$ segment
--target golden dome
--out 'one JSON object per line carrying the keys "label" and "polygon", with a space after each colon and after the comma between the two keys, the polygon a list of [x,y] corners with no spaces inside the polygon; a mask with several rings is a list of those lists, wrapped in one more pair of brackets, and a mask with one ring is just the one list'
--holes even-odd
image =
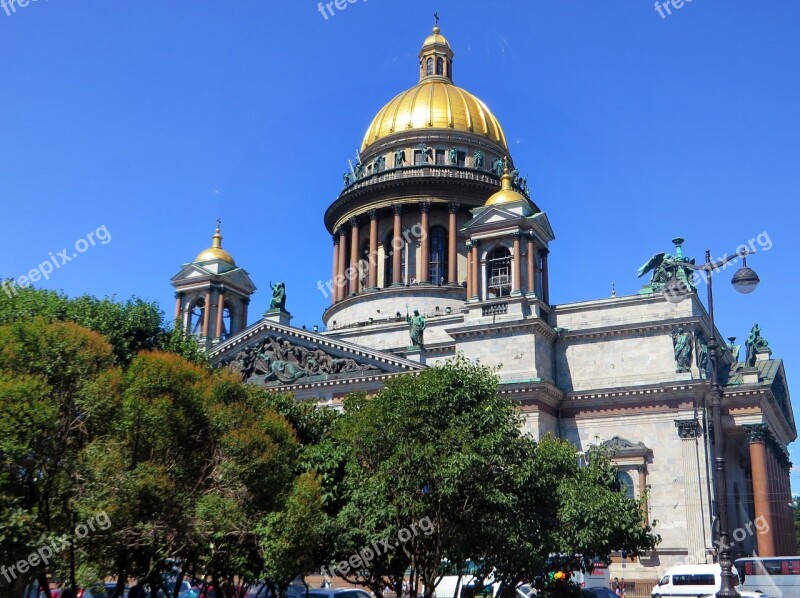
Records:
{"label": "golden dome", "polygon": [[452,79],[452,59],[454,55],[448,42],[437,26],[426,39],[420,52],[420,80],[417,85],[399,94],[379,111],[369,127],[363,140],[362,151],[369,145],[394,134],[431,129],[442,129],[474,134],[488,139],[507,150],[507,143],[504,133],[497,119],[483,102],[469,92],[454,85]]}
{"label": "golden dome", "polygon": [[507,164],[508,160],[506,160],[506,165],[504,169],[504,173],[501,178],[501,189],[490,197],[486,202],[485,206],[497,205],[507,203],[523,201],[527,202],[528,200],[525,196],[513,189],[512,184],[513,178],[509,171]]}
{"label": "golden dome", "polygon": [[196,257],[195,262],[201,262],[215,260],[219,260],[224,261],[234,266],[236,265],[232,256],[221,247],[222,238],[219,223],[212,238],[212,246],[202,252]]}
{"label": "golden dome", "polygon": [[371,144],[393,134],[416,130],[435,129],[446,129],[470,133],[484,137],[500,145],[503,149],[507,149],[506,137],[497,119],[482,101],[470,93],[450,83],[442,81],[424,81],[416,86],[398,95],[379,111],[369,127],[363,141],[362,150]]}

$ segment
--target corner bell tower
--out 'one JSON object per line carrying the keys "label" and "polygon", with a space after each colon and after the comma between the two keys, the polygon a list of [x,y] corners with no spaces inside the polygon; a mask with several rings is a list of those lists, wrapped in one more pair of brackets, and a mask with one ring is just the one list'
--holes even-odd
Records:
{"label": "corner bell tower", "polygon": [[246,328],[249,301],[256,288],[246,271],[237,266],[232,256],[222,248],[221,223],[218,219],[216,229],[212,239],[212,246],[200,253],[194,261],[183,265],[181,271],[170,280],[176,290],[175,325],[188,334],[197,337],[201,348],[208,350]]}

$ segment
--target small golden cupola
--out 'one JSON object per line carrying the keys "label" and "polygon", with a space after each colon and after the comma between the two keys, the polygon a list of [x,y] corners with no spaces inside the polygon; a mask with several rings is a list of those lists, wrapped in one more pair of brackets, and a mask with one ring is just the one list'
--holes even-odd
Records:
{"label": "small golden cupola", "polygon": [[223,238],[221,234],[220,222],[218,221],[216,230],[212,238],[212,246],[199,254],[195,260],[195,262],[203,262],[213,260],[222,260],[234,266],[236,265],[233,257],[226,251],[222,247],[221,243]]}
{"label": "small golden cupola", "polygon": [[504,172],[501,178],[501,189],[495,193],[486,201],[485,206],[489,206],[523,201],[521,202],[529,203],[529,200],[521,193],[513,189],[513,177],[510,173],[508,166],[508,158],[505,163]]}

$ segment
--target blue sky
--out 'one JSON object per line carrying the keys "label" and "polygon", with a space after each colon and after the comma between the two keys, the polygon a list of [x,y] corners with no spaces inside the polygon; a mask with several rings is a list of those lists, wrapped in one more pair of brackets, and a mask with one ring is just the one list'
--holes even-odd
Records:
{"label": "blue sky", "polygon": [[504,126],[516,164],[528,176],[537,204],[547,212],[558,237],[551,249],[551,297],[557,303],[609,296],[613,281],[620,295],[637,292],[636,269],[656,252],[670,250],[672,237],[684,236],[686,253],[700,258],[707,247],[716,257],[763,233],[772,247],[749,260],[763,280],[756,294],[741,297],[728,285],[729,269],[716,287],[718,328],[743,340],[757,320],[777,357],[785,358],[791,388],[800,382],[800,348],[797,321],[798,190],[800,186],[800,36],[800,3],[694,0],[662,18],[650,0],[476,2],[471,0],[358,0],[325,19],[313,0],[270,0],[135,2],[128,0],[34,0],[9,15],[0,7],[0,192],[6,248],[0,261],[1,275],[17,277],[104,225],[112,241],[94,244],[40,285],[68,292],[158,300],[169,315],[174,307],[169,278],[209,244],[216,217],[223,217],[224,245],[259,285],[251,314],[267,308],[270,281],[285,280],[295,325],[318,325],[327,302],[315,284],[330,277],[331,241],[321,222],[324,211],[341,189],[341,176],[375,113],[392,96],[417,82],[416,55],[438,9],[442,28],[455,50],[455,82],[485,100]]}

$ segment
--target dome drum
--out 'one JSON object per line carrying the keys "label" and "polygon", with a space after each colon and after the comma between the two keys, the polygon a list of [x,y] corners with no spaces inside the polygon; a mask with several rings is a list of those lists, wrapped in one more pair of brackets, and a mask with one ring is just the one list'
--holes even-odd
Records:
{"label": "dome drum", "polygon": [[319,288],[332,302],[323,317],[326,327],[367,326],[380,319],[396,317],[408,299],[413,297],[414,307],[433,313],[449,310],[451,314],[468,300],[466,283],[476,263],[462,228],[473,219],[473,211],[484,206],[488,197],[511,194],[528,201],[526,182],[511,165],[506,138],[498,120],[481,100],[452,83],[452,49],[436,27],[420,52],[420,83],[395,97],[379,111],[366,132],[357,164],[343,175],[343,189],[325,213],[325,226],[332,235],[333,247],[331,282]]}

